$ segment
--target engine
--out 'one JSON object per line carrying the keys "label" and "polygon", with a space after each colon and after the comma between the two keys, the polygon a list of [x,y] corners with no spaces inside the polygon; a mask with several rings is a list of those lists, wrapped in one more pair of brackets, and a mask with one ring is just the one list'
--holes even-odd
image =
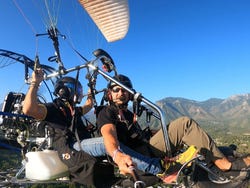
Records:
{"label": "engine", "polygon": [[45,138],[47,135],[46,125],[44,122],[35,120],[31,117],[27,116],[22,113],[22,103],[24,99],[25,95],[22,93],[18,93],[10,92],[5,97],[3,105],[2,110],[0,113],[0,135],[1,139],[5,139],[9,141],[16,142],[22,147],[24,147],[31,143],[33,143],[33,145],[38,145],[45,140]]}

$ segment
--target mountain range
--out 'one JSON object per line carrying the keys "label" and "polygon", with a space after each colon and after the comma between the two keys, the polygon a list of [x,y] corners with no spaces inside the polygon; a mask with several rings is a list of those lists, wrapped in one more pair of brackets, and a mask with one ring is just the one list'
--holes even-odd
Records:
{"label": "mountain range", "polygon": [[208,100],[199,102],[200,101],[191,100],[183,98],[168,97],[163,99],[156,102],[156,104],[166,112],[168,122],[173,120],[183,115],[188,116],[194,119],[202,125],[204,126],[219,127],[227,127],[227,131],[238,131],[250,133],[250,94],[241,94],[239,95],[234,95],[226,99],[212,98]]}

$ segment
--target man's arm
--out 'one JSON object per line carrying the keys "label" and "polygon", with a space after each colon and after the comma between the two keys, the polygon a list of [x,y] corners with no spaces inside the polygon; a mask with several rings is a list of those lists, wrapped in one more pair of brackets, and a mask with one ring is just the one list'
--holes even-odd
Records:
{"label": "man's arm", "polygon": [[42,120],[46,117],[47,111],[46,107],[43,104],[39,104],[38,101],[37,92],[40,84],[43,79],[43,73],[42,69],[37,69],[37,71],[32,73],[32,80],[30,86],[23,102],[23,107],[22,109],[24,114],[34,117],[36,119]]}
{"label": "man's arm", "polygon": [[114,161],[118,166],[121,174],[131,174],[131,169],[130,167],[134,165],[130,156],[125,154],[120,150],[119,149],[119,142],[117,138],[116,129],[114,125],[112,124],[104,124],[101,129],[101,133],[104,139],[104,143],[107,153],[112,157]]}

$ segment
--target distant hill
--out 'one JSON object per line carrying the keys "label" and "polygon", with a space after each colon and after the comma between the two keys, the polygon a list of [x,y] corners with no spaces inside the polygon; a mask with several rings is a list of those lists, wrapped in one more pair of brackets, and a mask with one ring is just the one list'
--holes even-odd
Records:
{"label": "distant hill", "polygon": [[226,99],[212,98],[208,100],[200,102],[198,101],[181,98],[168,97],[163,99],[156,102],[157,105],[163,109],[166,113],[168,122],[177,118],[184,115],[191,117],[197,121],[204,126],[227,126],[228,131],[238,131],[242,132],[242,131],[250,133],[250,94],[243,94],[241,95],[234,95]]}

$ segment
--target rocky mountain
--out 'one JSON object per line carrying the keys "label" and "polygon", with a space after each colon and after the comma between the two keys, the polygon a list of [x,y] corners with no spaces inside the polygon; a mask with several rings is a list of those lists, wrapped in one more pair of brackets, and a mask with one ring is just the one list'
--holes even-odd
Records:
{"label": "rocky mountain", "polygon": [[174,120],[178,117],[185,115],[191,117],[205,126],[213,126],[211,125],[222,126],[227,125],[229,128],[229,130],[234,129],[242,130],[250,132],[250,94],[243,94],[241,95],[234,95],[226,99],[222,99],[212,98],[208,100],[199,102],[200,101],[191,100],[183,98],[177,98],[171,97],[165,98],[156,102],[157,106],[158,105],[166,112],[168,121]]}

